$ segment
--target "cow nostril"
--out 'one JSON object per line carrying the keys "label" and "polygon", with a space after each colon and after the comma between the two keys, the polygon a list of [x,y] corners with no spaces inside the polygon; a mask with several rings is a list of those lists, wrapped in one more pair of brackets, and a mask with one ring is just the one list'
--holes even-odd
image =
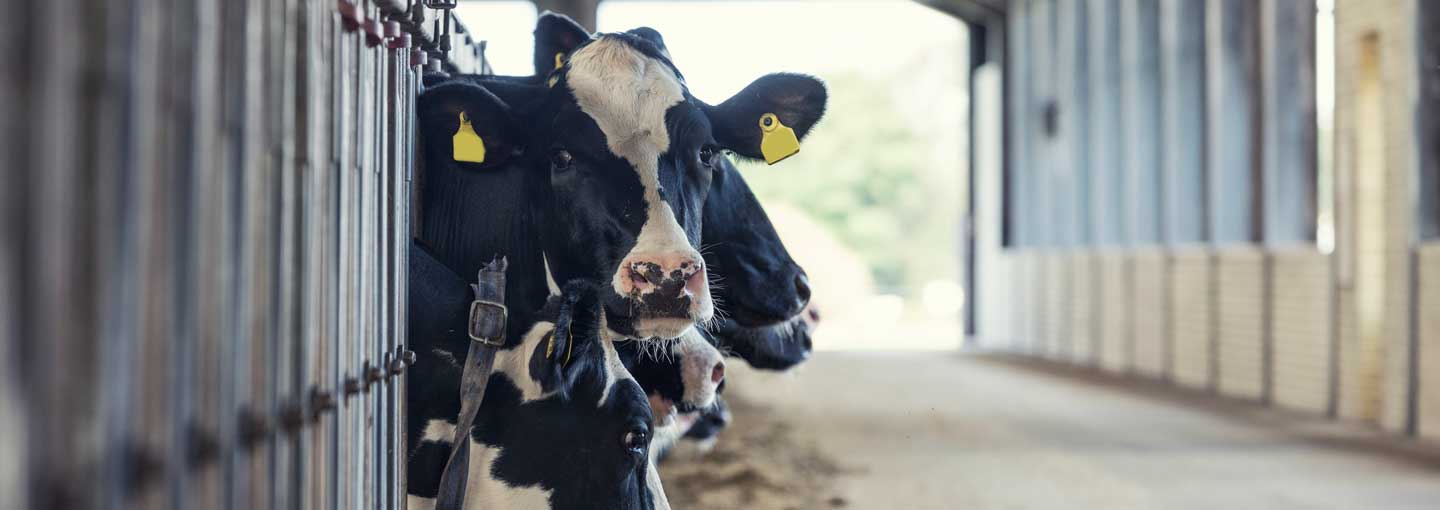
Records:
{"label": "cow nostril", "polygon": [[796,293],[802,305],[808,303],[811,297],[811,290],[808,283],[808,278],[802,271],[796,275],[794,284]]}
{"label": "cow nostril", "polygon": [[717,384],[724,380],[724,376],[725,370],[723,362],[719,362],[712,368],[711,379],[712,382]]}
{"label": "cow nostril", "polygon": [[691,265],[696,270],[683,277],[688,285],[697,285],[706,278],[704,267],[699,262]]}

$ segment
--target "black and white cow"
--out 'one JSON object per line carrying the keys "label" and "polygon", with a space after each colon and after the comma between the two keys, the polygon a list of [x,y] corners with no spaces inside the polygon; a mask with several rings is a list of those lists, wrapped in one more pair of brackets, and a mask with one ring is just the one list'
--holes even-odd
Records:
{"label": "black and white cow", "polygon": [[[522,337],[497,351],[489,384],[470,436],[471,452],[465,508],[492,509],[667,509],[669,505],[648,454],[653,418],[645,394],[620,361],[612,343],[604,339],[598,293],[594,285],[577,280],[549,300]],[[464,324],[472,295],[465,280],[445,267],[417,244],[411,249],[410,313],[410,340],[419,357],[408,378],[408,456],[407,503],[412,510],[433,508],[441,474],[450,453],[459,401],[460,362],[470,343]]]}
{"label": "black and white cow", "polygon": [[[810,290],[807,275],[788,253],[763,208],[736,167],[726,158],[720,158],[712,178],[707,207],[703,208],[702,230],[706,238],[705,263],[715,275],[723,275],[723,284],[712,290],[726,314],[709,328],[722,350],[738,355],[757,368],[783,370],[807,359],[810,349],[810,334],[819,318],[813,307],[808,308]],[[562,69],[564,58],[592,36],[568,17],[546,11],[539,18],[535,32],[534,77],[475,77],[489,82],[541,84],[554,71]],[[655,30],[643,27],[626,32],[652,43],[668,58],[662,36]]]}
{"label": "black and white cow", "polygon": [[[538,304],[545,261],[557,282],[577,278],[610,283],[604,296],[608,329],[633,338],[674,338],[713,315],[705,262],[699,255],[702,209],[723,150],[760,158],[761,116],[771,113],[803,137],[824,112],[825,90],[818,80],[801,75],[773,74],[758,79],[732,98],[714,107],[691,97],[678,71],[651,41],[631,34],[602,34],[575,47],[542,97],[523,106],[530,111],[517,112],[486,89],[458,80],[438,85],[421,97],[420,112],[428,153],[423,186],[421,236],[447,265],[466,275],[499,252],[530,261],[512,281],[531,290],[520,298]],[[495,157],[480,164],[454,161],[448,135],[458,131],[463,112]],[[512,196],[490,201],[496,190],[510,191]],[[486,174],[486,168],[503,168],[501,177]],[[509,158],[520,158],[521,165],[504,165]]]}
{"label": "black and white cow", "polygon": [[[538,323],[540,305],[549,293],[545,279],[604,281],[602,323],[606,335],[643,339],[693,335],[692,323],[708,319],[712,311],[703,261],[698,257],[699,217],[719,149],[725,149],[758,158],[760,131],[754,119],[771,112],[803,136],[819,117],[824,105],[824,87],[810,77],[775,75],[758,80],[736,98],[714,107],[690,97],[673,65],[643,37],[611,33],[586,42],[572,52],[554,87],[518,111],[484,88],[465,83],[444,83],[425,93],[420,106],[422,136],[427,139],[422,189],[421,238],[433,246],[440,263],[468,275],[498,253],[512,260],[507,293],[511,304],[510,341],[527,338],[526,324]],[[458,132],[464,123],[485,141],[487,157],[483,162],[456,162],[446,135]],[[748,126],[737,117],[754,117]]]}

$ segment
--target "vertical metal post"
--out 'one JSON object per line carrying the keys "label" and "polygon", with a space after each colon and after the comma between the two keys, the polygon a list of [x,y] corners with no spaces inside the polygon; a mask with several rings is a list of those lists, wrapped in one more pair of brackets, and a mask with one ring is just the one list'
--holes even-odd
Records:
{"label": "vertical metal post", "polygon": [[1260,133],[1259,70],[1257,36],[1258,4],[1247,0],[1208,0],[1206,15],[1207,47],[1207,160],[1210,196],[1209,219],[1212,242],[1219,244],[1247,243],[1259,240],[1260,191],[1257,185],[1259,175]]}

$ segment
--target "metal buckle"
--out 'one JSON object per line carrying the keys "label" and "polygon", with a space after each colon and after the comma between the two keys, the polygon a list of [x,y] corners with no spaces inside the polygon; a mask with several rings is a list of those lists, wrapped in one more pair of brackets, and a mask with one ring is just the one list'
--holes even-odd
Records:
{"label": "metal buckle", "polygon": [[[467,332],[471,340],[490,346],[499,347],[503,345],[508,314],[508,308],[503,303],[487,300],[476,299],[472,302],[469,313]],[[494,326],[494,331],[478,331],[482,326],[487,327]],[[485,320],[498,315],[498,320]],[[493,332],[493,337],[485,335]],[[484,315],[480,315],[483,312],[489,312]]]}

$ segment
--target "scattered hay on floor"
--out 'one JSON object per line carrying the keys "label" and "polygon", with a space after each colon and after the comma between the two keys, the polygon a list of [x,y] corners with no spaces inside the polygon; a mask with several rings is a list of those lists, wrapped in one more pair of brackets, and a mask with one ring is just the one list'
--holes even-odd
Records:
{"label": "scattered hay on floor", "polygon": [[734,419],[709,452],[700,452],[690,441],[684,441],[659,467],[669,500],[674,508],[689,510],[800,510],[845,508],[849,503],[834,491],[835,478],[847,471],[818,450],[813,440],[795,431],[792,425],[779,419],[774,410],[766,406],[746,401],[741,395],[730,394],[726,396]]}

